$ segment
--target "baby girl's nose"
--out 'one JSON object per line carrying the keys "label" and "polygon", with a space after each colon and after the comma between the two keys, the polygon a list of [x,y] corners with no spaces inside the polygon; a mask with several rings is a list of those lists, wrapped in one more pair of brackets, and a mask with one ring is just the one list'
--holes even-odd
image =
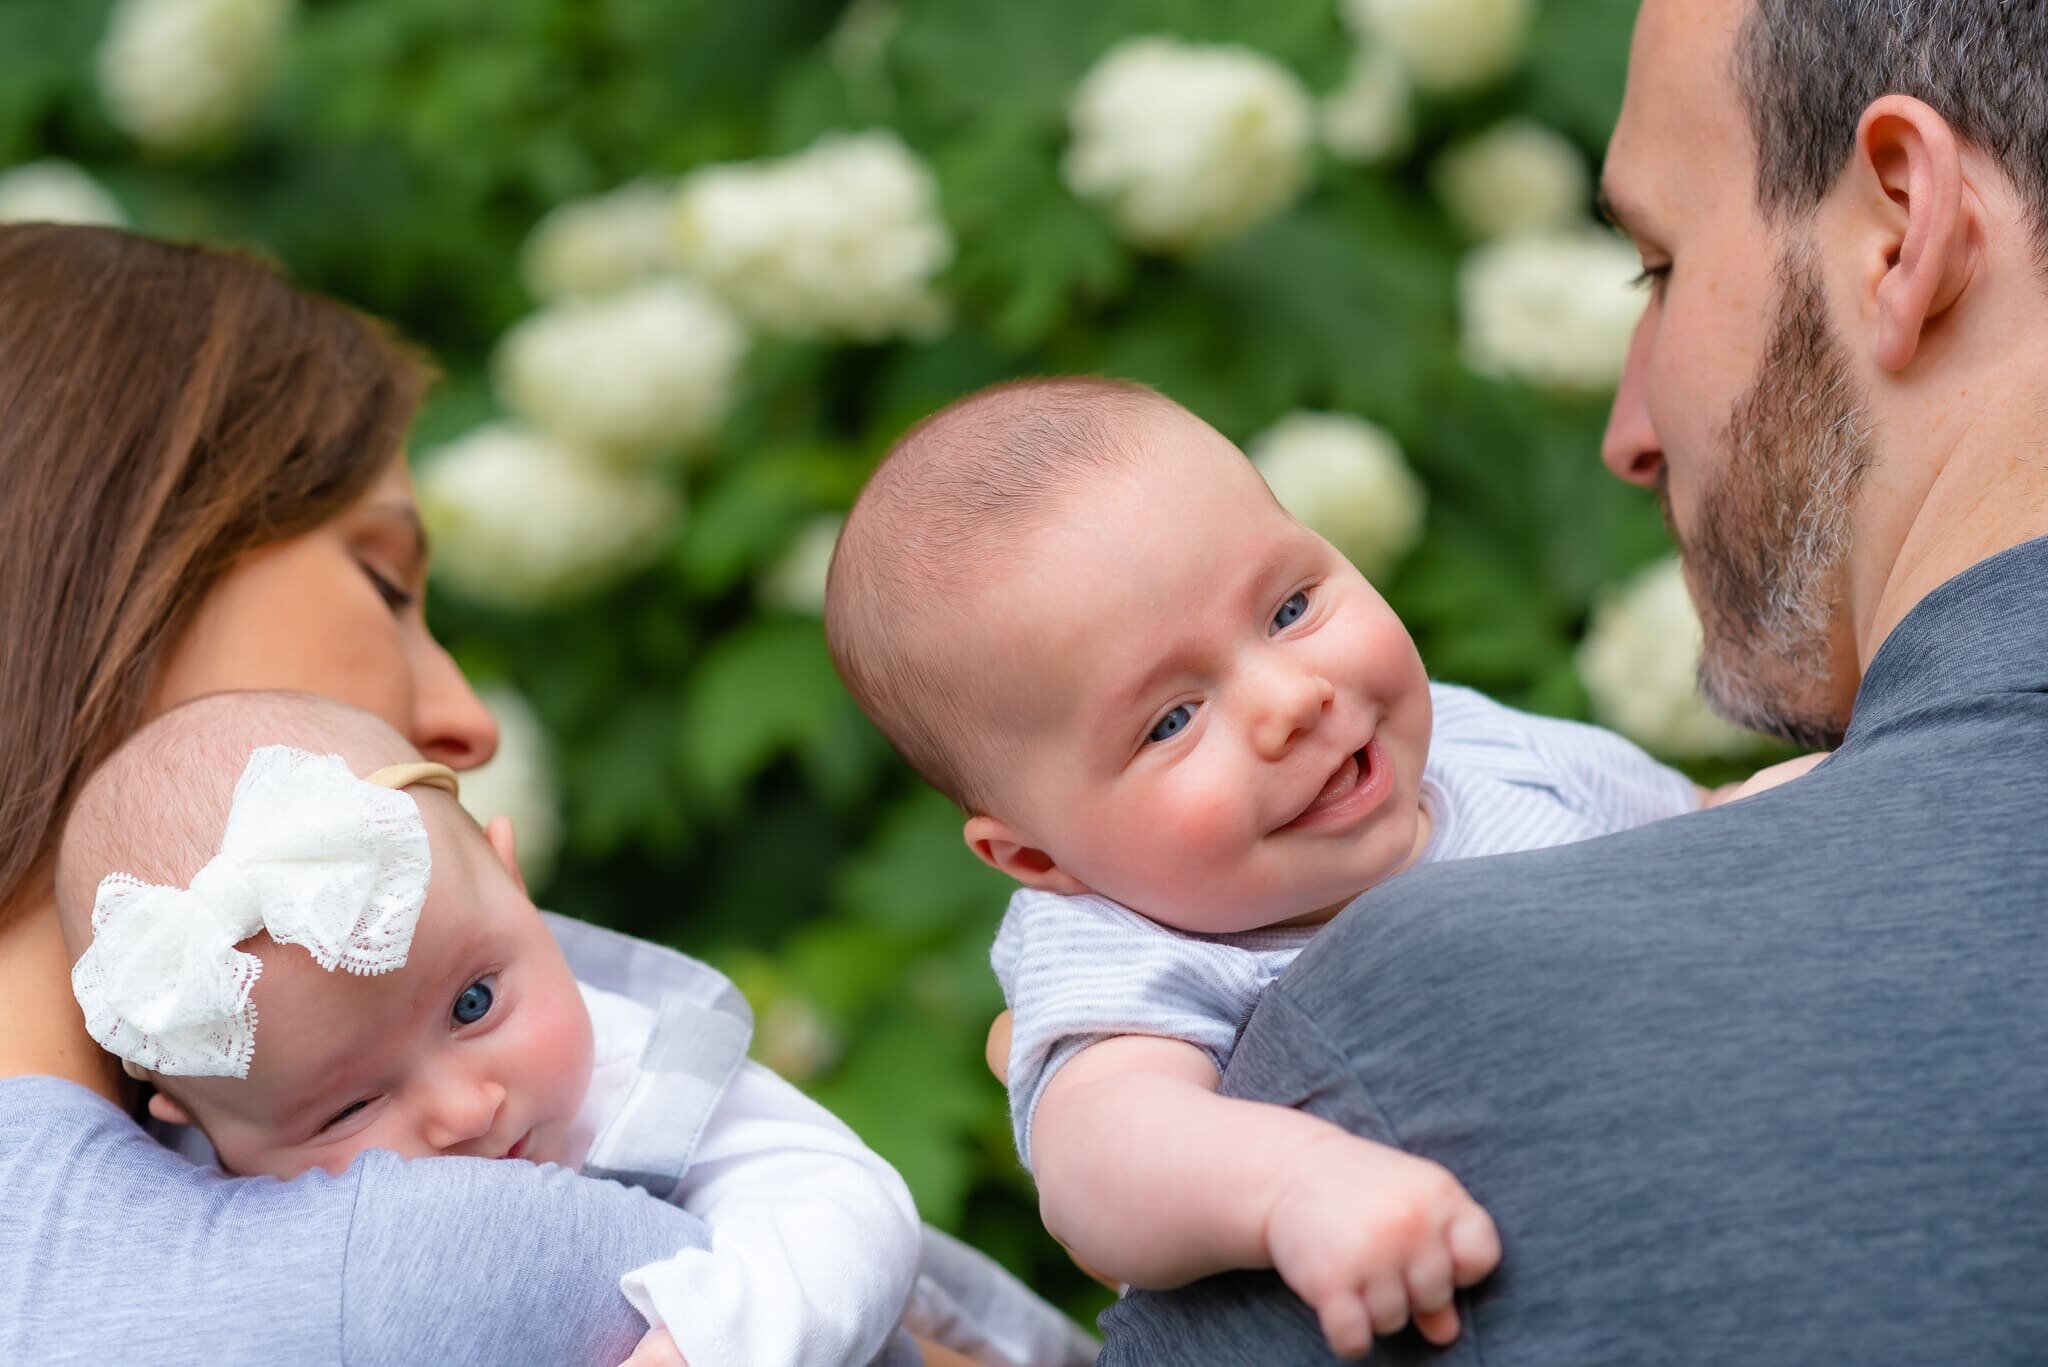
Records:
{"label": "baby girl's nose", "polygon": [[494,1081],[448,1086],[437,1095],[427,1118],[425,1138],[431,1147],[441,1150],[452,1149],[489,1133],[506,1097],[505,1089]]}

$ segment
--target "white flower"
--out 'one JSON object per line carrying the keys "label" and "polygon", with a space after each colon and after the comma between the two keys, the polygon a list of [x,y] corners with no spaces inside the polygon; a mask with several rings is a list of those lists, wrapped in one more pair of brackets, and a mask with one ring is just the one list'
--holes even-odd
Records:
{"label": "white flower", "polygon": [[88,174],[68,161],[49,159],[17,165],[0,174],[0,222],[45,222],[125,227],[126,219],[120,204]]}
{"label": "white flower", "polygon": [[508,686],[496,685],[480,689],[481,698],[498,724],[499,744],[491,761],[460,776],[460,802],[480,824],[502,815],[512,821],[519,864],[531,891],[538,891],[552,871],[562,836],[561,812],[545,729],[527,701]]}
{"label": "white flower", "polygon": [[710,166],[687,176],[678,195],[673,228],[678,256],[686,269],[718,291],[742,316],[764,331],[800,338],[835,337],[871,342],[902,335],[933,336],[947,322],[947,306],[931,282],[953,259],[954,239],[939,214],[937,183],[926,166],[890,131],[827,135],[801,153],[777,160]]}
{"label": "white flower", "polygon": [[1322,100],[1319,113],[1323,141],[1334,155],[1357,164],[1389,161],[1406,151],[1414,134],[1409,82],[1398,62],[1382,48],[1360,46],[1355,50],[1344,84]]}
{"label": "white flower", "polygon": [[678,280],[658,280],[601,299],[563,301],[525,319],[502,338],[493,364],[499,397],[506,407],[548,432],[622,455],[675,451],[700,443],[724,422],[746,346],[745,333],[721,305],[700,287]]}
{"label": "white flower", "polygon": [[1462,349],[1468,364],[1481,373],[1516,378],[1545,388],[1593,394],[1610,389],[1620,378],[1634,326],[1642,313],[1645,297],[1629,283],[1640,267],[1636,251],[1618,236],[1590,224],[1577,230],[1509,239],[1474,250],[1459,268]]}
{"label": "white flower", "polygon": [[814,1079],[838,1060],[842,1043],[828,1021],[811,1002],[791,991],[779,994],[761,1011],[753,1051],[760,1061],[784,1079],[799,1085]]}
{"label": "white flower", "polygon": [[1530,120],[1506,121],[1447,150],[1433,169],[1432,182],[1457,225],[1470,237],[1490,239],[1561,229],[1583,218],[1591,193],[1590,173],[1580,150],[1561,134]]}
{"label": "white flower", "polygon": [[544,300],[601,295],[661,273],[674,265],[671,235],[672,188],[642,180],[605,194],[571,201],[555,207],[530,233],[521,251],[521,276],[531,295]]}
{"label": "white flower", "polygon": [[231,131],[266,90],[277,67],[292,8],[291,0],[118,0],[97,55],[101,92],[115,122],[141,143],[175,150],[211,141]]}
{"label": "white flower", "polygon": [[1245,47],[1188,45],[1162,36],[1131,38],[1107,52],[1082,80],[1069,109],[1072,140],[1063,163],[1064,179],[1077,195],[1105,205],[1122,233],[1141,248],[1184,254],[1239,235],[1287,208],[1308,181],[1315,106],[1299,80],[1277,61]]}
{"label": "white flower", "polygon": [[511,606],[543,605],[594,590],[645,566],[659,554],[681,515],[681,502],[666,486],[646,475],[618,470],[558,440],[508,424],[492,424],[475,430],[422,461],[418,500],[436,546],[435,572],[471,598]]}
{"label": "white flower", "polygon": [[1577,671],[1587,691],[1597,720],[1660,754],[1675,757],[1737,756],[1754,751],[1759,738],[1713,715],[1697,692],[1695,679],[1703,642],[1702,630],[1676,555],[1643,569],[1598,605],[1576,658]]}
{"label": "white flower", "polygon": [[1360,36],[1388,44],[1418,87],[1436,93],[1466,91],[1490,83],[1512,70],[1522,56],[1532,9],[1531,0],[1343,0],[1343,14]]}
{"label": "white flower", "polygon": [[822,615],[828,569],[844,520],[843,516],[827,514],[815,518],[800,531],[782,557],[764,573],[757,587],[757,597],[766,605],[801,614]]}
{"label": "white flower", "polygon": [[1248,444],[1249,455],[1278,500],[1292,516],[1336,546],[1370,578],[1390,572],[1415,545],[1421,533],[1426,494],[1391,436],[1373,424],[1350,414],[1298,412],[1286,416]]}

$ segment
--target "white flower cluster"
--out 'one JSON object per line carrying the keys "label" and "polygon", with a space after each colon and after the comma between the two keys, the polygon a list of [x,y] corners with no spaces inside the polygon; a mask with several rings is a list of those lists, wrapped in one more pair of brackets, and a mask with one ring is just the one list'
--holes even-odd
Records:
{"label": "white flower cluster", "polygon": [[1562,134],[1527,119],[1507,121],[1447,149],[1433,169],[1432,182],[1455,223],[1470,237],[1486,240],[1561,229],[1584,219],[1591,195],[1590,173],[1581,152]]}
{"label": "white flower cluster", "polygon": [[827,135],[805,151],[782,159],[706,167],[685,178],[678,195],[673,226],[677,259],[685,270],[717,291],[742,317],[764,331],[795,337],[836,337],[871,342],[897,336],[929,336],[945,325],[948,310],[931,281],[953,258],[954,240],[938,212],[938,189],[929,169],[891,132]]}
{"label": "white flower cluster", "polygon": [[480,689],[482,699],[498,724],[499,742],[495,755],[487,763],[462,775],[460,802],[480,824],[502,815],[510,819],[514,830],[518,862],[531,892],[541,889],[552,871],[562,838],[562,815],[545,730],[527,700],[508,686],[496,685]]}
{"label": "white flower cluster", "polygon": [[630,463],[690,448],[718,429],[730,404],[748,340],[740,327],[706,290],[680,279],[658,279],[603,298],[560,302],[520,322],[501,341],[493,363],[499,396],[507,408],[549,433],[601,449],[610,458]]}
{"label": "white flower cluster", "polygon": [[1289,206],[1307,182],[1316,111],[1308,92],[1291,72],[1264,54],[1237,46],[1193,46],[1162,36],[1129,39],[1103,56],[1080,83],[1069,110],[1072,140],[1063,164],[1064,178],[1078,196],[1105,205],[1122,233],[1140,248],[1187,254],[1243,233]]}
{"label": "white flower cluster", "polygon": [[180,149],[213,141],[233,130],[267,89],[277,68],[292,9],[291,0],[118,0],[98,52],[99,87],[114,121],[139,142],[165,149]]}
{"label": "white flower cluster", "polygon": [[597,587],[644,567],[660,554],[682,513],[680,500],[664,483],[646,474],[619,469],[563,441],[509,424],[490,424],[423,458],[418,502],[436,545],[435,570],[462,592],[477,600],[517,607],[554,603]]}
{"label": "white flower cluster", "polygon": [[1392,160],[1408,150],[1414,135],[1410,82],[1398,61],[1381,47],[1360,46],[1355,50],[1343,85],[1322,100],[1319,112],[1322,140],[1334,156],[1353,163],[1372,164]]}
{"label": "white flower cluster", "polygon": [[46,222],[124,227],[127,219],[119,203],[87,173],[68,161],[49,159],[17,165],[0,174],[0,222]]}
{"label": "white flower cluster", "polygon": [[1349,414],[1297,412],[1286,416],[1248,444],[1250,457],[1283,507],[1299,521],[1332,543],[1370,579],[1388,573],[1411,551],[1421,536],[1426,499],[1425,489],[1410,469],[1393,437],[1372,424]]}
{"label": "white flower cluster", "polygon": [[1441,94],[1472,90],[1497,80],[1515,67],[1523,55],[1532,9],[1531,0],[1343,0],[1343,14],[1353,29],[1365,40],[1387,45],[1418,88]]}
{"label": "white flower cluster", "polygon": [[844,521],[843,516],[827,514],[818,516],[801,529],[781,558],[763,574],[757,586],[757,596],[764,605],[798,614],[822,616],[828,571]]}
{"label": "white flower cluster", "polygon": [[1629,283],[1640,267],[1636,251],[1616,235],[1591,225],[1562,232],[1512,238],[1476,249],[1461,265],[1459,279],[1462,346],[1467,363],[1479,372],[1567,392],[1597,393],[1611,388],[1620,378],[1635,324],[1641,316],[1645,298]]}
{"label": "white flower cluster", "polygon": [[1676,555],[1647,567],[1599,604],[1576,657],[1577,671],[1589,695],[1597,721],[1668,757],[1730,757],[1755,751],[1758,737],[1715,716],[1699,696],[1695,680],[1704,637]]}
{"label": "white flower cluster", "polygon": [[521,252],[521,276],[530,293],[543,300],[599,296],[670,270],[675,265],[672,239],[673,189],[643,180],[604,194],[571,201],[554,208],[530,233]]}

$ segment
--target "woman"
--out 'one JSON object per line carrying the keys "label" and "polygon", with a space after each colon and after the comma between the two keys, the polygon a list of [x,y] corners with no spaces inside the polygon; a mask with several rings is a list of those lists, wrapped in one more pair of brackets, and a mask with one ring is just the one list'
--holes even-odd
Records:
{"label": "woman", "polygon": [[616,1290],[622,1271],[703,1240],[692,1217],[635,1191],[532,1165],[448,1159],[409,1164],[375,1153],[345,1175],[280,1183],[224,1178],[164,1151],[127,1117],[124,1077],[84,1032],[54,914],[51,864],[62,819],[82,780],[141,720],[196,695],[228,688],[292,688],[322,692],[379,714],[432,758],[466,769],[490,757],[494,725],[422,617],[426,550],[399,446],[426,378],[423,365],[367,318],[291,288],[258,262],[101,229],[0,226],[0,766],[0,1320],[0,1362],[46,1362],[135,1350],[164,1361],[618,1363],[644,1328]]}

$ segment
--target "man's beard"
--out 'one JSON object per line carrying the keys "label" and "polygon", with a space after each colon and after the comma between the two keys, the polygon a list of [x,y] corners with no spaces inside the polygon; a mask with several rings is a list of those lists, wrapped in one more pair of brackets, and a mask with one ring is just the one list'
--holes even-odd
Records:
{"label": "man's beard", "polygon": [[1672,517],[1667,485],[1662,487],[1666,520],[1680,549],[1705,633],[1698,686],[1711,706],[1729,720],[1811,748],[1832,749],[1841,742],[1848,720],[1834,675],[1836,615],[1850,546],[1853,499],[1872,452],[1869,422],[1840,341],[1828,323],[1820,276],[1810,248],[1782,257],[1780,302],[1768,345],[1750,388],[1733,403],[1723,443],[1727,458],[1722,476],[1699,492],[1691,532],[1682,538]]}

